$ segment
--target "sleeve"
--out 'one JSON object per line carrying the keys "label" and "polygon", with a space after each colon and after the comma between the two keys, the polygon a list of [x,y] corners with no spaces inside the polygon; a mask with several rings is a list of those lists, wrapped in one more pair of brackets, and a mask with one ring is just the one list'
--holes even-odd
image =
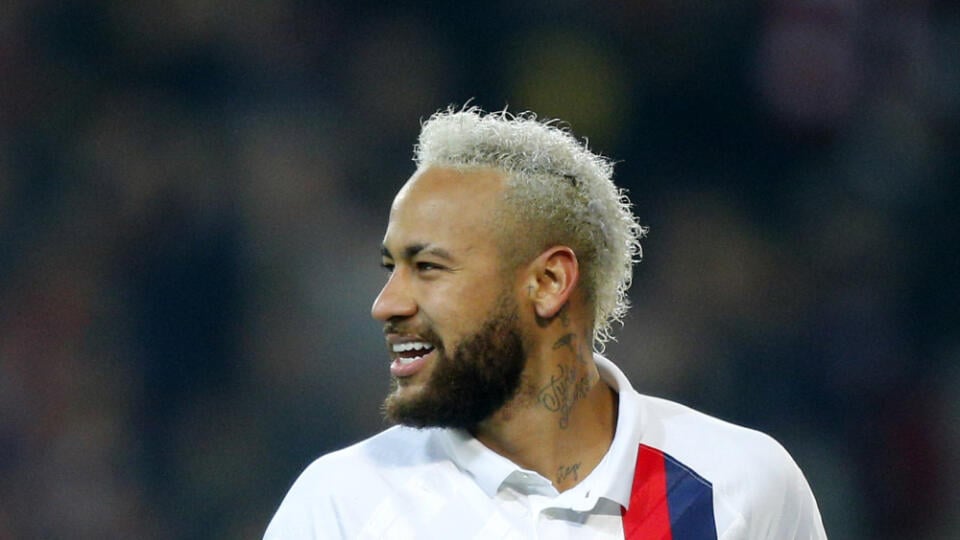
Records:
{"label": "sleeve", "polygon": [[[772,537],[799,540],[826,540],[826,535],[816,500],[808,483],[799,467],[791,460],[793,475],[783,505],[781,522],[785,525],[782,534],[774,534]],[[785,526],[792,522],[793,526]]]}
{"label": "sleeve", "polygon": [[335,505],[326,491],[317,471],[318,467],[315,463],[301,474],[284,498],[264,533],[263,540],[335,540],[344,538],[340,527]]}
{"label": "sleeve", "polygon": [[755,506],[751,514],[749,539],[790,540],[826,540],[826,535],[815,497],[804,475],[798,465],[782,446],[777,443],[766,465],[767,470],[764,478],[760,478],[757,484],[758,489],[754,502]]}

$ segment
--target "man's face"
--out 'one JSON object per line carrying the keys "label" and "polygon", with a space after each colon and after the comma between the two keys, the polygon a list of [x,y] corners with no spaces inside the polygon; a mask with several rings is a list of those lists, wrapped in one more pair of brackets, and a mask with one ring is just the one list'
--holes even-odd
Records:
{"label": "man's face", "polygon": [[525,361],[512,274],[503,271],[492,222],[493,210],[504,186],[501,174],[488,170],[463,172],[442,168],[432,168],[417,172],[401,190],[394,201],[383,247],[383,263],[392,273],[373,305],[372,315],[384,323],[392,362],[393,388],[384,405],[386,416],[393,421],[418,427],[435,426],[471,428],[506,403],[516,392]]}

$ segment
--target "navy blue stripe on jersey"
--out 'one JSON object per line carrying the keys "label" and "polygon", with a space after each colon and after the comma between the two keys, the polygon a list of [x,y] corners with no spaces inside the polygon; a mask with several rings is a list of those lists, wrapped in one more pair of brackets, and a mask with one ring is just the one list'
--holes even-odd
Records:
{"label": "navy blue stripe on jersey", "polygon": [[664,453],[664,465],[666,473],[668,506],[673,540],[716,540],[717,536],[713,506],[713,491],[711,483],[669,455]]}

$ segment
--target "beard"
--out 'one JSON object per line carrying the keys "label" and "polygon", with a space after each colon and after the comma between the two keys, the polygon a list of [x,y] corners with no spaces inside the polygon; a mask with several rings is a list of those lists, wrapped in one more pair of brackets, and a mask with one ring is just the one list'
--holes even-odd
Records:
{"label": "beard", "polygon": [[402,398],[396,392],[401,383],[394,377],[391,390],[383,405],[384,416],[391,422],[418,428],[431,427],[459,428],[470,430],[508,403],[516,394],[521,382],[521,375],[526,363],[525,349],[518,327],[518,315],[515,303],[503,299],[476,333],[465,337],[448,355],[439,338],[431,333],[423,333],[423,337],[435,344],[435,364],[426,385],[414,396]]}

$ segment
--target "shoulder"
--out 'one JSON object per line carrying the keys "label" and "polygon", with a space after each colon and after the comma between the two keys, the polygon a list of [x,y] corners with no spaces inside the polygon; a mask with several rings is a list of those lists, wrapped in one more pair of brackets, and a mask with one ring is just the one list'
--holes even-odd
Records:
{"label": "shoulder", "polygon": [[734,424],[667,400],[642,396],[645,412],[643,442],[660,450],[711,484],[716,509],[726,515],[729,526],[750,531],[750,538],[768,537],[755,532],[762,529],[776,538],[822,538],[822,526],[815,499],[801,470],[789,452],[774,438],[762,432]]}
{"label": "shoulder", "polygon": [[352,485],[368,481],[375,477],[389,473],[393,470],[409,469],[436,459],[437,450],[434,438],[434,430],[421,430],[395,426],[364,440],[347,447],[319,457],[304,470],[291,488],[291,492],[308,489],[313,495],[327,491],[342,492],[340,483]]}
{"label": "shoulder", "polygon": [[346,524],[366,517],[351,514],[374,507],[380,499],[429,469],[432,465],[443,461],[435,430],[420,430],[402,427],[394,427],[340,450],[319,457],[304,469],[288,491],[271,521],[264,538],[268,540],[291,538],[340,538],[345,531],[333,532]]}
{"label": "shoulder", "polygon": [[615,364],[600,355],[594,356],[602,375],[620,395],[620,419],[629,424],[622,432],[626,439],[656,448],[686,464],[691,465],[706,478],[745,473],[759,469],[771,472],[777,472],[795,466],[792,459],[779,443],[764,433],[728,422],[673,401],[638,393]]}
{"label": "shoulder", "polygon": [[722,465],[722,470],[732,473],[749,472],[775,473],[795,467],[793,460],[781,444],[765,433],[726,421],[672,401],[641,395],[644,408],[643,440],[686,462],[697,463],[708,469]]}

